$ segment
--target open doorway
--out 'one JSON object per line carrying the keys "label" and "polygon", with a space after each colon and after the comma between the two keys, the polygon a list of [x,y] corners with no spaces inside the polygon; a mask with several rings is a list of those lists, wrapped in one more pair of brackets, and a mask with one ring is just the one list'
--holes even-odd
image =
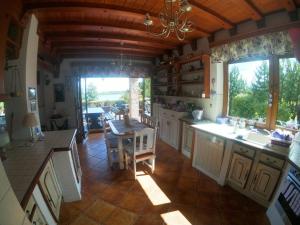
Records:
{"label": "open doorway", "polygon": [[128,112],[130,116],[139,117],[142,112],[149,114],[151,113],[150,90],[150,78],[141,78],[137,79],[133,78],[107,78],[85,77],[81,79],[81,89],[82,109],[82,113],[84,132],[86,133],[102,131],[103,127],[103,121],[117,118],[115,117],[116,113],[122,110]]}

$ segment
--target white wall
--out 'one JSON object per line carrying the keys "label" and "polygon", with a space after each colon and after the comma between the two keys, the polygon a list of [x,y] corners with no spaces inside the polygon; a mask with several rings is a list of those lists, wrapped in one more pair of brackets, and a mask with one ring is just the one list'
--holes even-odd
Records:
{"label": "white wall", "polygon": [[[53,114],[55,108],[56,113],[60,114],[63,116],[68,117],[69,127],[76,127],[75,118],[75,102],[74,100],[75,96],[75,92],[73,84],[71,82],[72,73],[69,60],[65,60],[60,64],[59,78],[54,78],[52,74],[42,69],[40,73],[41,80],[39,87],[40,92],[39,93],[39,97],[43,98],[43,102],[42,111],[40,114],[41,118],[41,124],[46,125],[49,130],[50,128],[49,119]],[[54,84],[61,84],[61,83],[65,85],[65,102],[55,102],[54,95]],[[47,75],[50,82],[47,86],[45,80]]]}
{"label": "white wall", "polygon": [[[9,62],[9,65],[17,65],[18,70],[20,75],[20,81],[18,84],[21,90],[21,97],[14,97],[7,101],[6,108],[7,122],[9,120],[11,113],[14,113],[13,128],[13,139],[28,139],[30,136],[30,129],[22,126],[22,122],[24,117],[26,113],[31,111],[30,106],[30,102],[28,99],[28,87],[37,88],[37,65],[38,43],[39,38],[37,34],[37,30],[38,22],[35,16],[31,15],[28,20],[26,27],[23,33],[23,38],[20,53],[19,59]],[[7,93],[10,93],[12,90],[12,70],[8,70],[5,75],[5,88]],[[39,122],[38,104],[37,106],[36,114],[38,122]]]}

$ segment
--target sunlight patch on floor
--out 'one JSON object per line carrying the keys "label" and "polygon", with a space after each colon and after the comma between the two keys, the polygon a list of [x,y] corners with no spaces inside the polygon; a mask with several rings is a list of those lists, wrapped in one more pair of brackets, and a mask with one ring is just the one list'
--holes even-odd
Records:
{"label": "sunlight patch on floor", "polygon": [[148,175],[142,172],[138,172],[137,175],[137,179],[139,183],[152,203],[153,205],[157,205],[166,204],[171,202],[170,200],[165,194],[159,187],[150,175]]}
{"label": "sunlight patch on floor", "polygon": [[174,211],[162,214],[161,215],[162,218],[167,225],[191,225],[191,224],[183,214],[178,210]]}

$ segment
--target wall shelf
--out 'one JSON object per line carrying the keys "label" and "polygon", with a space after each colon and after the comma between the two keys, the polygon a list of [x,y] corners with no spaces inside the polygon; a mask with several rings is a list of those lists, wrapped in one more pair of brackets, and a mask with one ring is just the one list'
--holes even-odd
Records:
{"label": "wall shelf", "polygon": [[[161,69],[153,76],[154,80],[152,84],[152,92],[154,96],[164,96],[197,99],[201,98],[202,94],[205,94],[206,98],[209,98],[210,92],[210,59],[209,55],[197,55],[191,57],[187,59],[180,59],[171,64],[156,67]],[[198,61],[198,68],[192,71],[181,71],[182,68],[189,66],[184,64],[192,63],[196,64],[194,63]],[[161,93],[166,93],[170,95],[161,95]],[[161,75],[163,70],[165,70],[165,74]],[[197,88],[190,85],[198,85]],[[182,79],[183,77],[187,77],[190,76],[189,78]]]}

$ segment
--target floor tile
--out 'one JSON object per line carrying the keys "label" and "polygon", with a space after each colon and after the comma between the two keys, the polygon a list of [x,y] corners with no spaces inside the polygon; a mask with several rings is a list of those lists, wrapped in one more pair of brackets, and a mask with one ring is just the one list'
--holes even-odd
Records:
{"label": "floor tile", "polygon": [[99,200],[98,198],[94,204],[85,211],[85,215],[86,215],[90,218],[99,223],[101,223],[111,215],[112,213],[116,208],[115,206],[102,200]]}
{"label": "floor tile", "polygon": [[105,225],[133,225],[136,221],[138,217],[137,214],[130,212],[126,210],[122,209],[118,208],[120,209],[116,209],[104,222]]}
{"label": "floor tile", "polygon": [[142,171],[151,177],[155,183],[170,201],[159,205],[153,205],[139,182],[133,179],[133,174],[129,171],[123,170],[119,170],[117,163],[112,169],[108,164],[105,145],[103,138],[103,134],[96,133],[90,135],[84,144],[78,144],[78,149],[83,171],[82,186],[82,201],[62,204],[59,225],[163,225],[167,224],[174,225],[178,224],[209,225],[269,225],[265,212],[265,208],[259,205],[250,199],[242,195],[228,186],[222,187],[213,180],[195,169],[191,165],[191,161],[179,153],[163,142],[158,141],[156,167],[154,174],[151,174],[147,168],[139,163],[138,170]]}
{"label": "floor tile", "polygon": [[99,224],[91,219],[84,215],[80,215],[74,222],[69,225],[99,225]]}

